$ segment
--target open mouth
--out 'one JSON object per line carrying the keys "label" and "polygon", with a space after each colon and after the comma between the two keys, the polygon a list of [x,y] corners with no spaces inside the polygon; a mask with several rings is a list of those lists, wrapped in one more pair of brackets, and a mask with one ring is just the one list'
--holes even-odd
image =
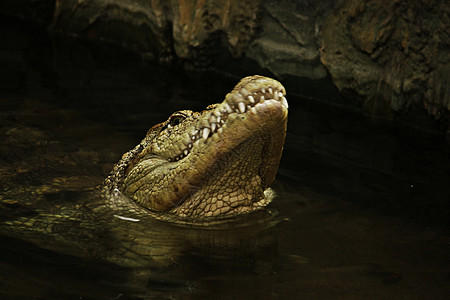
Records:
{"label": "open mouth", "polygon": [[129,197],[142,206],[155,211],[168,211],[179,216],[216,216],[236,214],[251,211],[267,205],[270,201],[265,192],[275,178],[285,139],[288,106],[283,86],[275,80],[259,76],[246,77],[228,94],[222,103],[211,105],[203,112],[182,111],[174,113],[167,121],[152,128],[141,143],[142,149],[128,165],[121,190]]}

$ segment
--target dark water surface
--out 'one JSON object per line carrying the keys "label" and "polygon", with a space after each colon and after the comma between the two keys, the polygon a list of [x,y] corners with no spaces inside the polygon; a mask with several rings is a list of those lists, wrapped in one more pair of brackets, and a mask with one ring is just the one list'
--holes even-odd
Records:
{"label": "dark water surface", "polygon": [[[6,236],[0,237],[0,299],[365,299],[447,299],[450,294],[450,152],[442,137],[407,137],[388,125],[291,94],[286,86],[290,105],[287,142],[277,179],[273,186],[279,195],[270,207],[280,221],[267,235],[258,235],[254,244],[265,246],[252,252],[243,249],[221,252],[221,245],[187,253],[170,263],[159,266],[120,266],[102,260],[80,258],[47,250],[23,240]],[[0,52],[0,148],[1,200],[16,209],[8,214],[28,214],[24,204],[37,206],[36,195],[46,194],[45,201],[56,206],[79,199],[79,192],[101,183],[120,156],[138,143],[152,125],[164,120],[173,112],[180,109],[200,110],[209,104],[220,102],[239,79],[210,72],[185,73],[174,67],[159,67],[107,46],[89,44],[46,34],[29,26],[2,24]]]}

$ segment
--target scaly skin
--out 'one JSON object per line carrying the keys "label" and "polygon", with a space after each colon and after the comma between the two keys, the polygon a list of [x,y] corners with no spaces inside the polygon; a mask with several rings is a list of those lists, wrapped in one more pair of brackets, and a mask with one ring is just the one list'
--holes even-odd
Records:
{"label": "scaly skin", "polygon": [[140,206],[151,211],[169,214],[188,219],[211,219],[255,211],[269,204],[273,195],[269,188],[275,177],[282,152],[286,132],[288,108],[285,89],[278,81],[260,76],[252,76],[242,79],[220,104],[209,105],[202,113],[185,110],[174,113],[168,120],[152,127],[139,145],[125,154],[115,167],[105,182],[106,190],[116,196],[125,196],[133,200]]}

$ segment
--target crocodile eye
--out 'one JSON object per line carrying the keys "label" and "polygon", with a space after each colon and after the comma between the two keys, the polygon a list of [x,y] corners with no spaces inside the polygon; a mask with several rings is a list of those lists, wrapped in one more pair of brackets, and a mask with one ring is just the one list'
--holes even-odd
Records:
{"label": "crocodile eye", "polygon": [[173,127],[180,124],[186,117],[183,115],[176,115],[172,116],[169,122],[171,127]]}

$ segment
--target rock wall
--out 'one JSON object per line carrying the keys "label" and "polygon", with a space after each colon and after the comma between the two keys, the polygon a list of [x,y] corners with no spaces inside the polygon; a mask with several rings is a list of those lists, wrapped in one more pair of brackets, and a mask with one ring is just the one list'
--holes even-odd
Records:
{"label": "rock wall", "polygon": [[101,0],[56,0],[56,7],[53,22],[53,29],[92,39],[109,41],[161,60],[176,58],[190,65],[204,67],[214,64],[214,58],[222,57],[225,50],[233,58],[245,57],[256,61],[261,67],[266,68],[277,76],[290,75],[318,79],[327,77],[327,71],[320,61],[318,34],[325,11],[330,9],[336,1],[293,1],[219,0],[177,1]]}
{"label": "rock wall", "polygon": [[[449,126],[450,98],[449,4],[444,0],[375,0],[371,1],[355,0],[265,0],[174,0],[170,1],[156,0],[4,0],[0,6],[0,13],[49,23],[49,27],[53,30],[83,38],[110,42],[135,51],[145,58],[163,61],[177,61],[187,66],[198,68],[214,66],[220,69],[233,65],[240,73],[261,72],[294,82],[293,86],[305,87],[312,82],[318,82],[330,90],[338,90],[343,96],[344,105],[361,109],[369,114],[407,122],[417,127],[430,126],[431,130],[447,131]],[[323,93],[325,101],[333,102],[333,93]]]}
{"label": "rock wall", "polygon": [[243,0],[239,1],[219,0],[211,1],[173,1],[173,27],[174,49],[177,57],[191,62],[196,65],[207,65],[211,63],[211,58],[219,51],[228,50],[233,57],[238,57],[242,55],[247,48],[254,35],[255,30],[258,24],[257,19],[259,5],[259,1]]}
{"label": "rock wall", "polygon": [[318,50],[319,40],[319,29],[326,11],[331,9],[335,1],[264,1],[260,8],[260,13],[258,33],[254,38],[245,52],[245,56],[258,62],[259,65],[269,70],[277,76],[281,77],[288,75],[313,79],[321,79],[327,77],[327,71],[320,61],[320,54]]}
{"label": "rock wall", "polygon": [[171,17],[172,13],[172,7],[168,1],[111,0],[56,0],[55,10],[51,27],[55,30],[92,40],[98,40],[110,42],[135,51],[144,55],[148,55],[152,56],[157,55],[161,57],[172,55],[173,50]]}
{"label": "rock wall", "polygon": [[450,7],[448,2],[431,0],[415,1],[392,0],[360,1],[343,0],[336,6],[323,24],[322,31],[321,61],[328,69],[334,83],[342,93],[355,93],[360,96],[367,110],[374,113],[391,117],[394,112],[406,111],[413,106],[421,106],[437,119],[447,114],[450,109],[450,53],[449,49],[450,35]]}
{"label": "rock wall", "polygon": [[241,56],[251,40],[257,25],[258,1],[201,0],[197,1],[171,1],[153,0],[149,1],[133,0],[87,0],[83,1],[73,0],[56,0],[56,8],[52,27],[57,30],[93,39],[109,41],[134,50],[138,52],[164,61],[171,60],[175,58],[193,65],[203,67],[211,65],[213,56],[220,51],[229,51],[233,57]]}

